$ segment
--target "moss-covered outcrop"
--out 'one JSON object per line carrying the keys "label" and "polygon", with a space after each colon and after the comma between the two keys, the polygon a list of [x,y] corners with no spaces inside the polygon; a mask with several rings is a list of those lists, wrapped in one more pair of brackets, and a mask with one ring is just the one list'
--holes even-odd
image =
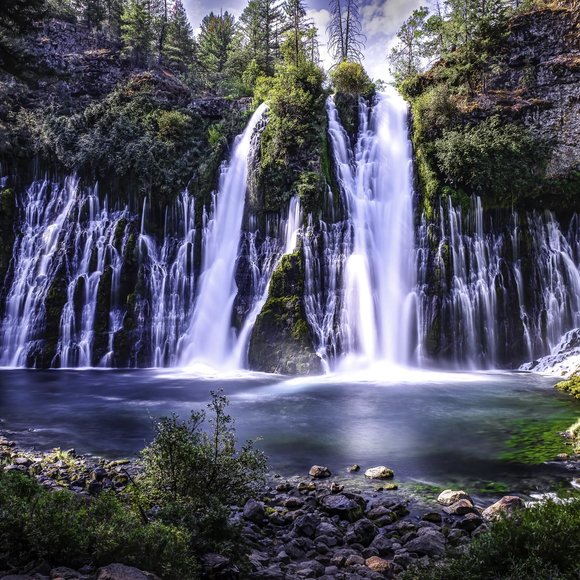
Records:
{"label": "moss-covered outcrop", "polygon": [[271,279],[268,299],[256,321],[250,343],[249,354],[249,365],[254,370],[287,374],[318,374],[322,371],[320,359],[314,352],[304,310],[303,298],[304,290],[304,273],[301,250],[297,249],[293,254],[283,256]]}
{"label": "moss-covered outcrop", "polygon": [[575,398],[580,399],[580,375],[574,374],[568,379],[560,382],[555,385],[555,388],[562,392],[569,394]]}
{"label": "moss-covered outcrop", "polygon": [[3,298],[6,291],[6,277],[12,256],[17,212],[15,193],[11,188],[0,188],[0,240],[2,241],[0,245],[0,315],[2,311]]}

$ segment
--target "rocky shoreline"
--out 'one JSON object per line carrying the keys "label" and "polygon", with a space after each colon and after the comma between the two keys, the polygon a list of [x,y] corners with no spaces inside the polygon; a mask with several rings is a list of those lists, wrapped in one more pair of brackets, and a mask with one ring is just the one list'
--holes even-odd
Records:
{"label": "rocky shoreline", "polygon": [[[360,477],[370,483],[358,490],[334,475],[324,466],[313,466],[308,475],[283,478],[274,474],[260,496],[232,509],[232,518],[242,526],[244,540],[250,551],[251,572],[242,576],[236,567],[226,558],[218,554],[208,554],[201,560],[205,575],[210,578],[301,578],[372,579],[400,577],[409,567],[432,565],[446,557],[465,551],[472,539],[484,532],[499,513],[524,507],[525,501],[519,496],[503,496],[498,502],[475,500],[464,490],[445,490],[435,501],[402,493],[391,481],[393,472],[383,465],[368,469]],[[132,459],[109,461],[94,456],[77,454],[74,449],[45,452],[27,451],[0,435],[0,461],[5,471],[17,471],[31,475],[44,487],[51,490],[68,489],[87,498],[109,489],[121,494],[139,472],[139,465]],[[0,578],[31,579],[77,578],[87,580],[140,580],[156,578],[151,574],[119,564],[97,569],[86,566],[79,570],[52,568],[45,563],[31,565],[29,570],[3,570],[0,557]],[[358,471],[360,466],[353,465],[347,470]]]}

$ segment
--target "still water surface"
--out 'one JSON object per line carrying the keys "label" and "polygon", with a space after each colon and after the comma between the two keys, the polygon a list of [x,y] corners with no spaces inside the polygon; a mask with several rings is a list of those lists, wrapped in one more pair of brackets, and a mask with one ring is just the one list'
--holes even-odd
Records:
{"label": "still water surface", "polygon": [[572,475],[557,463],[531,467],[500,459],[517,423],[580,416],[580,403],[553,391],[554,379],[523,373],[435,373],[384,368],[369,373],[286,380],[278,376],[259,374],[216,375],[160,370],[62,370],[56,371],[0,370],[0,425],[22,444],[44,449],[56,446],[112,457],[134,455],[151,439],[151,419],[173,412],[185,417],[191,409],[201,408],[209,401],[209,392],[222,387],[230,399],[230,412],[235,418],[239,439],[260,438],[258,445],[269,455],[273,470],[285,475],[305,473],[313,463],[328,465],[333,472],[344,472],[345,466],[356,462],[364,467],[381,464],[394,468],[397,481],[471,485],[499,481],[507,483],[511,489],[543,489],[557,480],[568,481]]}

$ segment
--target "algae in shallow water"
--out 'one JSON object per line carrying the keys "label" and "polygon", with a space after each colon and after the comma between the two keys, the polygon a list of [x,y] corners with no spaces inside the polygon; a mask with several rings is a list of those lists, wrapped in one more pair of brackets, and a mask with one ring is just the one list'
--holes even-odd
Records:
{"label": "algae in shallow water", "polygon": [[571,444],[560,434],[566,431],[577,418],[577,414],[570,411],[567,412],[549,415],[541,419],[519,419],[512,422],[509,427],[510,435],[506,442],[507,450],[500,455],[502,460],[510,461],[528,464],[539,464],[554,459],[558,454],[572,452]]}

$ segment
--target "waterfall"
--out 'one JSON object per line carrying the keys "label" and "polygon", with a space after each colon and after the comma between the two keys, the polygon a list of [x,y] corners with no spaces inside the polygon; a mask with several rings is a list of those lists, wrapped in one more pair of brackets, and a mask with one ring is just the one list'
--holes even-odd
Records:
{"label": "waterfall", "polygon": [[[180,341],[187,329],[187,321],[191,318],[192,299],[195,288],[194,258],[195,230],[194,198],[185,190],[176,201],[176,217],[170,221],[166,211],[164,227],[163,244],[159,249],[153,236],[146,234],[145,219],[147,205],[144,201],[141,231],[139,238],[139,248],[142,261],[146,266],[150,305],[150,344],[151,355],[150,364],[155,367],[174,366],[178,363],[178,354]],[[171,233],[174,228],[169,226],[169,221],[177,222],[177,235]]]}
{"label": "waterfall", "polygon": [[6,299],[6,313],[1,327],[0,352],[0,364],[4,366],[23,366],[27,364],[28,355],[35,342],[41,341],[44,328],[46,299],[56,272],[60,264],[58,250],[67,217],[75,201],[78,189],[78,178],[72,177],[67,179],[62,187],[58,187],[47,180],[36,181],[28,188],[22,202],[25,208],[22,225],[22,234],[18,238],[13,249],[14,269],[13,282]]}
{"label": "waterfall", "polygon": [[577,219],[572,220],[566,235],[551,212],[524,214],[525,220],[513,212],[505,224],[494,223],[485,213],[480,199],[474,196],[466,213],[448,199],[439,207],[438,242],[436,250],[430,249],[434,233],[423,220],[419,233],[419,248],[417,254],[418,282],[418,359],[426,365],[430,358],[449,361],[458,368],[492,368],[517,365],[553,350],[567,330],[580,326],[580,262],[575,242],[578,234]]}
{"label": "waterfall", "polygon": [[231,352],[235,334],[232,324],[232,310],[237,291],[234,275],[240,240],[247,186],[248,166],[251,153],[254,131],[268,108],[263,103],[255,112],[243,133],[236,138],[231,158],[228,164],[222,168],[218,191],[213,198],[213,209],[211,217],[205,225],[203,235],[203,250],[202,265],[194,311],[184,341],[184,348],[181,357],[181,363],[187,365],[197,360],[212,365],[220,365],[227,361]]}
{"label": "waterfall", "polygon": [[[110,266],[117,274],[111,278],[111,292],[115,296],[121,265],[120,253],[115,247],[115,239],[119,223],[126,220],[126,212],[109,213],[106,205],[101,209],[96,185],[88,196],[75,205],[75,211],[71,213],[72,221],[67,234],[69,240],[65,240],[65,244],[72,247],[72,256],[67,256],[69,281],[67,291],[67,299],[62,312],[60,323],[60,337],[57,349],[61,367],[69,368],[94,366],[93,350],[95,319],[99,286],[106,266]],[[122,239],[126,239],[125,227]],[[116,316],[112,309],[111,315]]]}
{"label": "waterfall", "polygon": [[[324,232],[321,241],[327,274],[322,274],[313,257],[316,252],[309,242],[305,244],[307,270],[305,311],[319,343],[319,352],[340,350],[345,357],[343,364],[366,364],[379,361],[395,364],[409,363],[411,350],[411,322],[414,316],[413,290],[414,286],[413,253],[414,249],[412,167],[411,147],[408,139],[407,106],[403,99],[393,90],[377,95],[375,105],[370,109],[362,99],[359,105],[359,132],[354,150],[342,125],[332,98],[327,101],[329,132],[337,178],[348,217],[347,227]],[[326,292],[325,305],[317,297],[322,291]]]}
{"label": "waterfall", "polygon": [[284,244],[281,249],[278,239],[267,238],[262,245],[262,257],[258,259],[255,242],[257,236],[253,233],[248,234],[250,253],[250,267],[252,274],[252,288],[251,295],[253,299],[249,312],[237,337],[231,358],[231,365],[237,368],[246,368],[249,342],[256,320],[267,300],[270,280],[283,255],[294,252],[297,246],[297,239],[302,220],[302,212],[299,197],[294,195],[290,200],[287,218],[281,229],[284,235]]}

